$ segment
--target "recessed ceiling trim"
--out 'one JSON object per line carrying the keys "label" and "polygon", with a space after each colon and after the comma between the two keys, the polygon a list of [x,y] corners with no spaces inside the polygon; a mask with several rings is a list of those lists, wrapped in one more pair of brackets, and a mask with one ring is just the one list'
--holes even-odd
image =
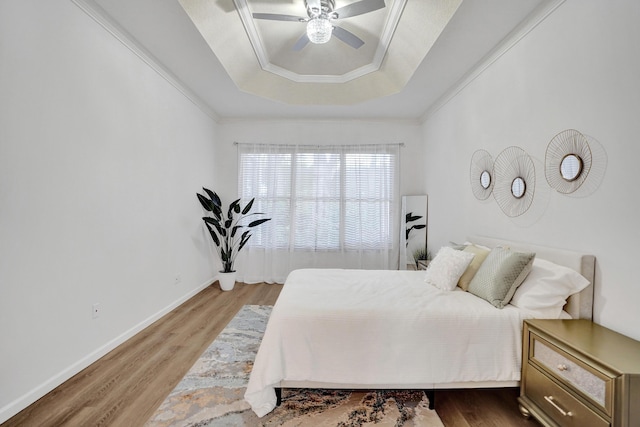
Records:
{"label": "recessed ceiling trim", "polygon": [[246,0],[234,0],[234,3],[241,19],[241,21],[246,31],[261,68],[266,71],[270,63],[266,52],[263,46],[264,46],[261,36],[253,22],[253,18]]}
{"label": "recessed ceiling trim", "polygon": [[297,83],[312,83],[343,84],[373,72],[380,70],[405,6],[407,0],[395,0],[392,5],[373,58],[371,63],[340,75],[330,75],[300,74],[271,63],[266,50],[264,42],[257,28],[248,4],[246,0],[233,0],[236,6],[239,15],[262,70],[275,74]]}
{"label": "recessed ceiling trim", "polygon": [[388,49],[405,7],[406,0],[400,0],[393,3],[389,17],[385,24],[385,27],[381,36],[372,64],[376,66],[376,70],[380,68]]}
{"label": "recessed ceiling trim", "polygon": [[376,66],[375,64],[369,64],[347,73],[340,76],[334,75],[301,75],[268,62],[265,66],[261,67],[264,70],[288,79],[297,83],[345,83],[368,74],[379,70],[380,66]]}
{"label": "recessed ceiling trim", "polygon": [[[222,11],[220,0],[177,0],[198,29],[238,88],[247,93],[293,105],[352,105],[400,92],[424,59],[463,0],[423,0],[412,2],[404,0],[390,0],[384,16],[369,16],[378,20],[368,35],[369,48],[367,52],[369,59],[354,63],[357,70],[350,70],[337,63],[339,71],[331,71],[332,67],[324,67],[322,72],[328,74],[320,79],[314,76],[296,77],[299,82],[261,68],[255,49],[250,40],[245,25],[254,25],[253,15],[249,21],[242,22],[241,15],[248,15],[248,7],[252,0],[223,0],[229,5],[244,1],[244,6]],[[368,71],[377,49],[374,40],[382,39],[383,31],[390,42],[385,55],[379,54],[382,63],[376,71],[375,65]],[[298,58],[303,61],[306,53],[307,58],[324,59],[315,50],[307,50]],[[394,32],[388,21],[392,9],[399,19]],[[362,73],[359,77],[346,80],[333,79],[333,75],[340,74],[340,78],[351,77],[351,73]],[[351,52],[339,43],[336,47],[342,57]],[[289,40],[296,37],[295,31],[283,30]],[[358,22],[354,19],[349,25],[366,25],[367,19]],[[265,33],[262,37],[278,36],[278,31],[269,34]],[[287,48],[278,44],[280,52]],[[390,7],[397,2],[401,3],[394,8]]]}

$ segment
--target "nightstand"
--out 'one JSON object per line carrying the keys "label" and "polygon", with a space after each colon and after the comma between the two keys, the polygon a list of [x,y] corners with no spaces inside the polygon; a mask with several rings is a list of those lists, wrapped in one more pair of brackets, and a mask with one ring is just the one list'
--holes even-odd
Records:
{"label": "nightstand", "polygon": [[587,320],[525,320],[523,334],[523,355],[520,402],[520,409],[524,416],[532,415],[545,426],[600,427],[640,427],[640,342],[634,340]]}
{"label": "nightstand", "polygon": [[421,270],[426,270],[429,264],[430,260],[418,260],[417,263],[418,269]]}

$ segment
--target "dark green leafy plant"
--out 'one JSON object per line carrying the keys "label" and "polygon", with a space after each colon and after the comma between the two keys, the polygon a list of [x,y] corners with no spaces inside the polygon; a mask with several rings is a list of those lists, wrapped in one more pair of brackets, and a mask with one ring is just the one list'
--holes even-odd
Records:
{"label": "dark green leafy plant", "polygon": [[413,215],[413,213],[409,211],[406,215],[405,220],[405,224],[407,224],[406,233],[406,245],[408,248],[409,238],[410,234],[412,230],[415,230],[422,229],[426,228],[426,224],[416,224],[409,227],[408,226],[410,222],[416,221],[422,218],[422,216],[418,215]]}
{"label": "dark green leafy plant", "polygon": [[262,218],[247,222],[246,219],[251,216],[264,215],[263,213],[250,213],[255,199],[252,199],[242,208],[240,203],[242,199],[237,199],[230,204],[225,214],[222,208],[222,203],[220,198],[215,192],[203,187],[203,189],[207,196],[197,193],[198,199],[205,210],[212,214],[202,218],[214,242],[223,266],[222,273],[234,272],[233,266],[236,256],[247,243],[251,237],[251,229],[270,220],[270,218]]}

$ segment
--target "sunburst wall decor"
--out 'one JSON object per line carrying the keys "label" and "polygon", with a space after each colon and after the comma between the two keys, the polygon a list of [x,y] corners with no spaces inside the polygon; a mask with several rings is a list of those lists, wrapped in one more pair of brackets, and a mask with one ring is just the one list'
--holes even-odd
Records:
{"label": "sunburst wall decor", "polygon": [[535,172],[535,167],[533,161],[527,153],[522,149],[514,145],[503,150],[497,157],[494,164],[495,184],[493,191],[494,198],[504,213],[510,217],[516,217],[521,215],[527,211],[531,205],[534,197],[536,183]]}
{"label": "sunburst wall decor", "polygon": [[478,200],[486,200],[491,194],[495,183],[494,174],[494,162],[492,157],[486,150],[478,150],[473,153],[470,166],[470,182],[473,194]]}
{"label": "sunburst wall decor", "polygon": [[592,162],[592,152],[586,137],[578,131],[573,129],[569,129],[559,133],[551,139],[547,147],[545,158],[545,174],[548,184],[557,191],[565,194],[572,193],[578,189],[586,180],[591,170]]}

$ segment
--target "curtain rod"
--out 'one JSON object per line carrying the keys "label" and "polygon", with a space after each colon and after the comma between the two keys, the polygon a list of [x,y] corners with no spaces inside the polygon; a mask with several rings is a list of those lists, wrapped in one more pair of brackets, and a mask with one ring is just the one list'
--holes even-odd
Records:
{"label": "curtain rod", "polygon": [[[237,146],[240,145],[257,145],[272,146],[295,147],[301,146],[302,147],[322,147],[331,146],[331,144],[327,145],[317,145],[295,144],[280,144],[258,143],[247,143],[233,142],[233,145]],[[405,147],[405,143],[401,142],[401,143],[376,144],[353,144],[356,145],[376,145],[380,146],[389,145],[397,145],[401,147]],[[336,144],[337,146],[344,145],[349,145],[347,144]]]}

